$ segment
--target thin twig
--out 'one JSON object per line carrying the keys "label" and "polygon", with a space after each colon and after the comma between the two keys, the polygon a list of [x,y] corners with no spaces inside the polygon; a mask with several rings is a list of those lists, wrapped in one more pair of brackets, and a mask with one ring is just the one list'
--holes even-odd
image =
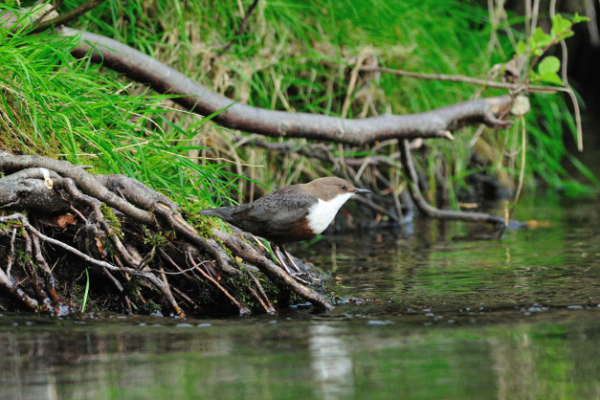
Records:
{"label": "thin twig", "polygon": [[91,0],[51,20],[42,22],[30,31],[33,33],[37,33],[45,30],[51,27],[56,26],[62,25],[81,16],[95,8],[107,0]]}
{"label": "thin twig", "polygon": [[41,239],[49,243],[72,253],[89,263],[99,267],[105,267],[110,270],[124,271],[133,274],[145,277],[147,275],[134,269],[126,267],[119,268],[107,262],[99,260],[89,256],[75,248],[65,243],[45,235],[32,226],[24,215],[19,213],[15,213],[8,216],[1,216],[0,221],[4,222],[18,220],[27,230]]}
{"label": "thin twig", "polygon": [[275,308],[274,308],[264,290],[264,289],[261,284],[257,277],[250,271],[246,269],[245,271],[251,278],[254,282],[267,305],[268,307],[267,312],[271,313],[275,313]]}
{"label": "thin twig", "polygon": [[275,313],[273,309],[269,308],[267,305],[259,295],[253,288],[249,286],[248,289],[250,292],[260,304],[268,314],[273,314]]}
{"label": "thin twig", "polygon": [[172,287],[176,294],[182,298],[187,302],[197,311],[202,310],[202,307],[201,307],[186,294],[175,286]]}
{"label": "thin twig", "polygon": [[245,14],[240,26],[234,35],[234,38],[220,51],[223,52],[217,56],[221,56],[224,53],[229,51],[235,40],[241,36],[244,32],[246,28],[247,23],[253,11],[258,4],[259,0],[255,0],[249,7]]}
{"label": "thin twig", "polygon": [[237,307],[241,315],[249,313],[251,311],[247,307],[242,304],[236,299],[223,287],[219,283],[200,267],[205,261],[200,262],[195,264],[196,271],[198,271],[204,278],[208,280],[223,293],[224,293],[227,298]]}
{"label": "thin twig", "polygon": [[523,91],[527,92],[544,93],[554,93],[557,91],[568,92],[567,88],[559,86],[540,86],[517,83],[497,82],[481,79],[458,75],[432,74],[427,74],[381,67],[362,67],[361,71],[369,71],[387,73],[396,75],[428,80],[437,80],[444,81],[465,83],[485,86],[493,88],[501,88],[519,92]]}
{"label": "thin twig", "polygon": [[[578,151],[583,151],[583,138],[581,116],[580,107],[572,87],[569,82],[567,70],[568,64],[568,46],[564,40],[560,42],[562,55],[561,66],[561,73],[562,81],[569,90],[567,92],[573,105],[575,117],[577,134],[577,143]],[[554,18],[556,14],[556,0],[551,0],[550,7],[550,14],[551,18]],[[597,29],[596,24],[589,24],[590,29]]]}
{"label": "thin twig", "polygon": [[46,291],[53,303],[57,306],[63,306],[64,303],[58,294],[56,290],[56,286],[55,279],[42,253],[39,237],[34,236],[32,239],[33,247],[35,258],[37,262],[37,266],[41,269],[43,273],[46,285]]}
{"label": "thin twig", "polygon": [[35,266],[33,262],[33,242],[31,236],[26,229],[22,233],[23,238],[25,242],[24,250],[25,252],[27,261],[25,262],[25,266],[29,275],[35,294],[40,302],[50,309],[51,302],[50,300],[42,288],[40,284],[40,279],[37,273]]}
{"label": "thin twig", "polygon": [[328,310],[334,309],[331,303],[322,296],[309,288],[299,283],[269,259],[260,254],[254,247],[242,240],[237,236],[213,229],[213,234],[220,240],[236,255],[256,266],[266,275],[277,284],[284,284],[293,291],[316,306]]}

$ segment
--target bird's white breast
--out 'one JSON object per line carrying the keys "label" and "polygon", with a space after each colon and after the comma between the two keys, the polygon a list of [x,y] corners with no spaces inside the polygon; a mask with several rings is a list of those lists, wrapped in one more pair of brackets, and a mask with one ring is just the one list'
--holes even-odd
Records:
{"label": "bird's white breast", "polygon": [[343,204],[353,196],[352,192],[336,196],[333,200],[328,201],[324,201],[320,199],[314,205],[310,207],[307,217],[308,224],[315,234],[320,234],[328,227]]}

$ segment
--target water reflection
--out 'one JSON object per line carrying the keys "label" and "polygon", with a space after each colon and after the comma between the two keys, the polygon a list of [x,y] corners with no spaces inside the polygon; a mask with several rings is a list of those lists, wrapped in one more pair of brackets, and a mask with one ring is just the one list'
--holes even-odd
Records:
{"label": "water reflection", "polygon": [[543,206],[537,206],[517,218],[549,220],[550,227],[528,232],[507,232],[502,241],[453,240],[477,233],[476,227],[454,224],[441,228],[435,223],[414,225],[414,232],[393,231],[325,239],[306,250],[304,256],[333,275],[331,290],[340,301],[333,313],[315,315],[306,310],[296,310],[274,317],[264,316],[202,321],[110,316],[81,320],[48,318],[22,314],[0,316],[0,399],[117,398],[391,398],[600,398],[600,258],[599,203]]}
{"label": "water reflection", "polygon": [[14,332],[0,326],[0,398],[34,398],[38,399],[71,398],[196,398],[200,397],[221,398],[367,398],[378,392],[381,398],[397,398],[398,393],[406,393],[406,398],[546,398],[550,397],[595,398],[600,386],[600,310],[585,310],[564,310],[554,313],[534,313],[528,316],[509,314],[513,322],[482,324],[463,319],[452,324],[423,315],[381,316],[376,319],[368,315],[286,317],[215,321],[207,328],[194,323],[186,327],[179,327],[171,321],[165,326],[141,326],[131,319],[118,323],[103,321],[76,325],[72,320],[43,325],[37,319],[26,329]]}
{"label": "water reflection", "polygon": [[310,336],[309,341],[312,360],[311,365],[313,369],[315,382],[318,386],[318,393],[315,393],[315,397],[327,399],[352,398],[354,393],[353,364],[350,352],[343,340],[340,339],[340,330],[328,324],[318,324],[310,326]]}

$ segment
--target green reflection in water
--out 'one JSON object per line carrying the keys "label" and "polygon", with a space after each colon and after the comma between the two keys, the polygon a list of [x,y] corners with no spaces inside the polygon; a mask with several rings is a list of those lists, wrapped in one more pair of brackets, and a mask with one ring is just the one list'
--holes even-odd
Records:
{"label": "green reflection in water", "polygon": [[525,203],[517,208],[519,219],[547,222],[548,226],[526,231],[510,231],[505,233],[501,240],[489,239],[491,232],[488,226],[456,223],[446,224],[438,222],[419,224],[410,232],[380,232],[375,235],[359,235],[334,242],[325,239],[319,244],[319,255],[307,255],[318,267],[332,272],[335,278],[331,289],[337,296],[380,300],[395,302],[399,311],[404,307],[433,307],[438,311],[458,310],[465,307],[478,307],[495,308],[522,306],[540,303],[550,306],[564,306],[576,304],[595,304],[599,303],[600,271],[600,208],[597,202],[575,203],[563,208],[552,199],[547,204]]}
{"label": "green reflection in water", "polygon": [[595,310],[541,314],[509,323],[474,325],[465,320],[450,324],[442,320],[425,327],[420,317],[365,317],[317,316],[287,319],[283,317],[212,321],[209,327],[144,326],[132,325],[133,321],[109,322],[88,322],[83,326],[67,322],[53,326],[38,326],[39,321],[18,332],[2,326],[0,333],[3,343],[0,382],[1,398],[329,398],[412,398],[596,398],[600,387],[600,367],[597,362],[600,345],[600,313]]}

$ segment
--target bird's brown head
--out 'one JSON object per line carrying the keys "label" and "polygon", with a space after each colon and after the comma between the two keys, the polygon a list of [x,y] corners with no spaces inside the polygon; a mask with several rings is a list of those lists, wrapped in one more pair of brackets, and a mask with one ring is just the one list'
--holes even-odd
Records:
{"label": "bird's brown head", "polygon": [[369,190],[354,187],[351,183],[343,179],[336,177],[326,177],[314,180],[309,183],[303,185],[305,190],[324,201],[328,201],[333,199],[339,195],[349,194],[351,195],[365,193],[369,193]]}

